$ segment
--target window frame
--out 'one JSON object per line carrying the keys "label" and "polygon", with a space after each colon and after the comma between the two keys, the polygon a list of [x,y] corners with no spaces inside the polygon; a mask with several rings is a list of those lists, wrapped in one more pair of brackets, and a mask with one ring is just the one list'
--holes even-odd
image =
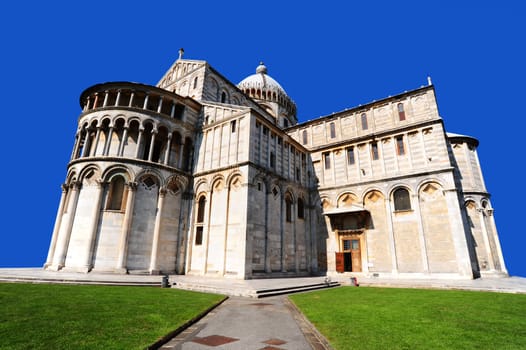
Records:
{"label": "window frame", "polygon": [[405,121],[406,119],[404,104],[402,103],[398,103],[397,107],[398,113],[399,121]]}
{"label": "window frame", "polygon": [[396,147],[397,155],[400,156],[404,156],[406,153],[403,134],[395,137]]}
{"label": "window frame", "polygon": [[372,160],[379,160],[380,157],[379,154],[378,142],[376,141],[372,142],[371,143],[371,156]]}
{"label": "window frame", "polygon": [[361,126],[362,130],[368,130],[368,126],[367,115],[366,113],[362,113],[361,116]]}
{"label": "window frame", "polygon": [[[412,210],[410,194],[408,190],[407,189],[403,187],[399,187],[393,191],[393,199],[394,211],[397,212],[406,211],[410,211]],[[402,192],[404,194],[402,198],[401,196]]]}

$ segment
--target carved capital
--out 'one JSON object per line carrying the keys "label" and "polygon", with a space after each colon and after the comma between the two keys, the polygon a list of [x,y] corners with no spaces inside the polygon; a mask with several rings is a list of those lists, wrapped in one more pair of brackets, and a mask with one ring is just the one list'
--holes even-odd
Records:
{"label": "carved capital", "polygon": [[159,190],[159,194],[162,198],[163,197],[165,196],[167,192],[166,188],[162,187]]}
{"label": "carved capital", "polygon": [[131,191],[135,191],[137,190],[137,186],[138,186],[137,182],[133,182],[129,181],[131,182],[126,183],[126,186],[129,188],[127,189]]}
{"label": "carved capital", "polygon": [[68,185],[64,183],[62,184],[61,185],[62,192],[66,193],[68,190]]}

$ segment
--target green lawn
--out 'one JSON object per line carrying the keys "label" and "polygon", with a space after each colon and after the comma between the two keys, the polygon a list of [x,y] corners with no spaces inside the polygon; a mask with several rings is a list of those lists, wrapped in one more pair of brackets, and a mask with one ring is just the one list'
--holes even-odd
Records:
{"label": "green lawn", "polygon": [[75,285],[0,283],[0,349],[119,349],[144,349],[224,298],[223,296],[164,288],[146,287],[123,287]]}
{"label": "green lawn", "polygon": [[341,287],[333,289],[293,295],[289,297],[327,339],[335,349],[380,349],[384,350],[399,349],[473,349],[481,350],[526,349],[526,295],[483,292],[383,288],[352,287]]}

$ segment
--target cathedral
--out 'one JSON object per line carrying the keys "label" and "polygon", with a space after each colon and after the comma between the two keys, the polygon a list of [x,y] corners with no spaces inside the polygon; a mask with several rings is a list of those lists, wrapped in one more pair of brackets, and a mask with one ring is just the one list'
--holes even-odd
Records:
{"label": "cathedral", "polygon": [[88,87],[80,96],[81,111],[45,266],[47,270],[141,274],[179,274],[240,279],[328,275],[389,278],[471,278],[507,276],[489,195],[486,189],[477,153],[478,140],[472,137],[447,132],[438,110],[434,87],[430,81],[425,86],[298,124],[295,103],[280,84],[268,74],[267,67],[261,62],[254,73],[235,85],[205,61],[183,58],[182,48],[178,58],[155,86],[129,82],[107,82]]}

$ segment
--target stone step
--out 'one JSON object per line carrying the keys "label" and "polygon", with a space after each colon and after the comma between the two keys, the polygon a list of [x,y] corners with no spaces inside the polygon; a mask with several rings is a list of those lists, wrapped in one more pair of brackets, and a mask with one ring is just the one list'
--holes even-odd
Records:
{"label": "stone step", "polygon": [[4,276],[0,278],[0,282],[23,283],[31,283],[54,284],[69,284],[80,285],[78,284],[87,285],[96,285],[119,286],[134,286],[157,287],[161,287],[161,282],[137,281],[114,281],[96,280],[74,279],[44,279],[40,278],[20,277],[8,277]]}
{"label": "stone step", "polygon": [[261,298],[280,295],[287,294],[323,289],[337,287],[341,284],[337,282],[330,282],[328,283],[323,283],[308,285],[299,286],[282,288],[274,289],[270,289],[260,290],[256,291],[256,297]]}

